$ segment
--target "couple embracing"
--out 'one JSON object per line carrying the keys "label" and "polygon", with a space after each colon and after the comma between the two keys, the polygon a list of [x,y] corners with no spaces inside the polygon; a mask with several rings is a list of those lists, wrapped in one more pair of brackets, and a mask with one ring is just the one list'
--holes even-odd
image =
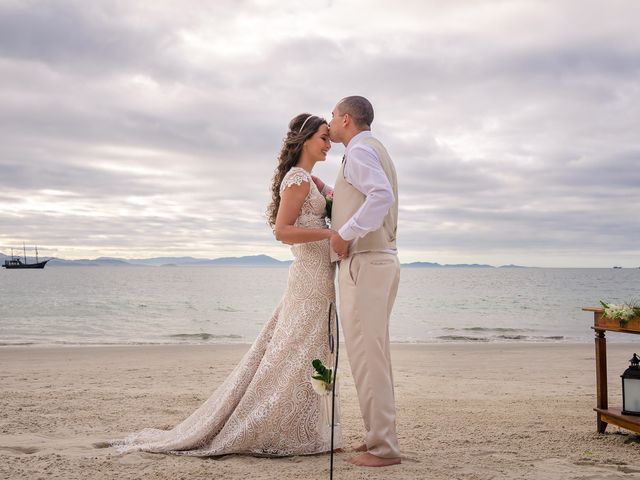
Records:
{"label": "couple embracing", "polygon": [[[251,455],[280,456],[315,454],[330,451],[329,432],[321,417],[320,397],[314,391],[310,380],[311,360],[318,359],[330,364],[330,354],[327,338],[327,320],[331,303],[335,301],[335,270],[338,263],[339,308],[342,327],[366,432],[363,444],[355,449],[358,453],[349,461],[360,466],[390,466],[401,462],[396,430],[396,417],[389,343],[389,319],[399,283],[399,265],[396,248],[398,200],[395,167],[384,146],[370,132],[375,111],[365,97],[351,96],[340,100],[333,110],[330,123],[317,115],[301,114],[292,119],[279,156],[272,187],[272,201],[268,211],[268,219],[278,240],[290,245],[294,257],[283,298],[249,350],[229,376],[197,410],[171,430],[145,429],[113,443],[121,452],[142,451],[197,456],[214,456],[234,453]],[[332,142],[343,143],[346,151],[333,189],[311,173],[315,164],[325,159]],[[333,202],[330,229],[325,220],[326,196],[333,192]],[[336,428],[337,447],[341,445],[341,432]]]}

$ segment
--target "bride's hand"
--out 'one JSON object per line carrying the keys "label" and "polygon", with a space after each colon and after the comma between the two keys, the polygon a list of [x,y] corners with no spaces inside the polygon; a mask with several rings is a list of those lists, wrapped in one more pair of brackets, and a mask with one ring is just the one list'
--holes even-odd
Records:
{"label": "bride's hand", "polygon": [[349,247],[349,243],[341,237],[337,231],[332,231],[330,238],[330,243],[331,247],[336,253],[341,260],[347,257]]}

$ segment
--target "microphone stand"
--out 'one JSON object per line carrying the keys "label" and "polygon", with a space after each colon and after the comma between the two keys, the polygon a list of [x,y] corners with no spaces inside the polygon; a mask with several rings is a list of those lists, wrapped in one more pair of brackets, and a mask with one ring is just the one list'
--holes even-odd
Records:
{"label": "microphone stand", "polygon": [[[339,353],[339,322],[337,310],[335,302],[331,302],[329,309],[328,330],[329,350],[333,354],[335,348],[335,362],[333,372],[332,392],[331,413],[331,429],[330,452],[330,480],[333,480],[334,460],[334,441],[335,419],[335,402],[337,378],[337,374]],[[335,334],[335,342],[332,332],[332,309],[335,309],[335,317],[336,321]]]}

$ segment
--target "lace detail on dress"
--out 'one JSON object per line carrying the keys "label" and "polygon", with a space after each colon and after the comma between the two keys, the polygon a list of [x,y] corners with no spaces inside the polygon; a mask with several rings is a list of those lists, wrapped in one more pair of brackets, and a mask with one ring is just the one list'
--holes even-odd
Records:
{"label": "lace detail on dress", "polygon": [[[249,350],[231,374],[203,404],[187,418],[169,431],[149,428],[111,442],[121,453],[141,451],[197,456],[211,456],[235,453],[274,456],[300,455],[327,452],[330,448],[330,429],[323,420],[321,413],[321,398],[312,389],[310,378],[312,372],[311,361],[317,357],[326,365],[332,363],[327,338],[329,306],[335,299],[334,274],[335,265],[330,262],[329,240],[292,245],[294,260],[290,267],[286,289],[283,298]],[[325,200],[306,171],[295,167],[282,180],[286,186],[308,181],[312,184],[295,225],[305,228],[327,228],[324,216]],[[340,428],[336,426],[335,449],[342,445]]]}
{"label": "lace detail on dress", "polygon": [[298,167],[292,167],[285,175],[281,183],[280,188],[280,193],[282,193],[285,189],[294,185],[300,185],[304,182],[314,183],[311,178],[310,174],[302,168]]}
{"label": "lace detail on dress", "polygon": [[[300,185],[304,182],[310,182],[310,190],[303,204],[298,218],[295,224],[296,227],[311,228],[327,228],[326,218],[325,220],[326,202],[324,196],[320,193],[312,179],[310,173],[299,167],[292,167],[282,180],[280,192],[293,185]],[[295,256],[296,250],[296,245],[292,249]]]}

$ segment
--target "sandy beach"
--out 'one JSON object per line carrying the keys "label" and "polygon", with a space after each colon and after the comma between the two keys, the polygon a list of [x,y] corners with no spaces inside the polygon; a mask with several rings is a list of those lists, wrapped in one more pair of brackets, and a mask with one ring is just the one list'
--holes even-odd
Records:
{"label": "sandy beach", "polygon": [[[640,478],[640,437],[611,425],[604,436],[595,432],[595,392],[594,347],[590,344],[466,344],[462,345],[393,345],[393,352],[400,440],[403,451],[403,465],[382,469],[362,469],[345,462],[362,439],[363,429],[346,355],[341,359],[343,427],[347,449],[336,456],[335,479],[498,479],[509,478],[556,479],[617,479]],[[204,401],[244,354],[247,345],[202,346],[44,347],[0,347],[0,478],[19,479],[59,478],[64,479],[244,479],[328,479],[328,455],[268,459],[232,455],[219,458],[190,458],[142,453],[121,456],[103,442],[144,427],[168,428],[180,421]],[[610,405],[620,404],[620,376],[635,348],[633,344],[609,343]]]}

